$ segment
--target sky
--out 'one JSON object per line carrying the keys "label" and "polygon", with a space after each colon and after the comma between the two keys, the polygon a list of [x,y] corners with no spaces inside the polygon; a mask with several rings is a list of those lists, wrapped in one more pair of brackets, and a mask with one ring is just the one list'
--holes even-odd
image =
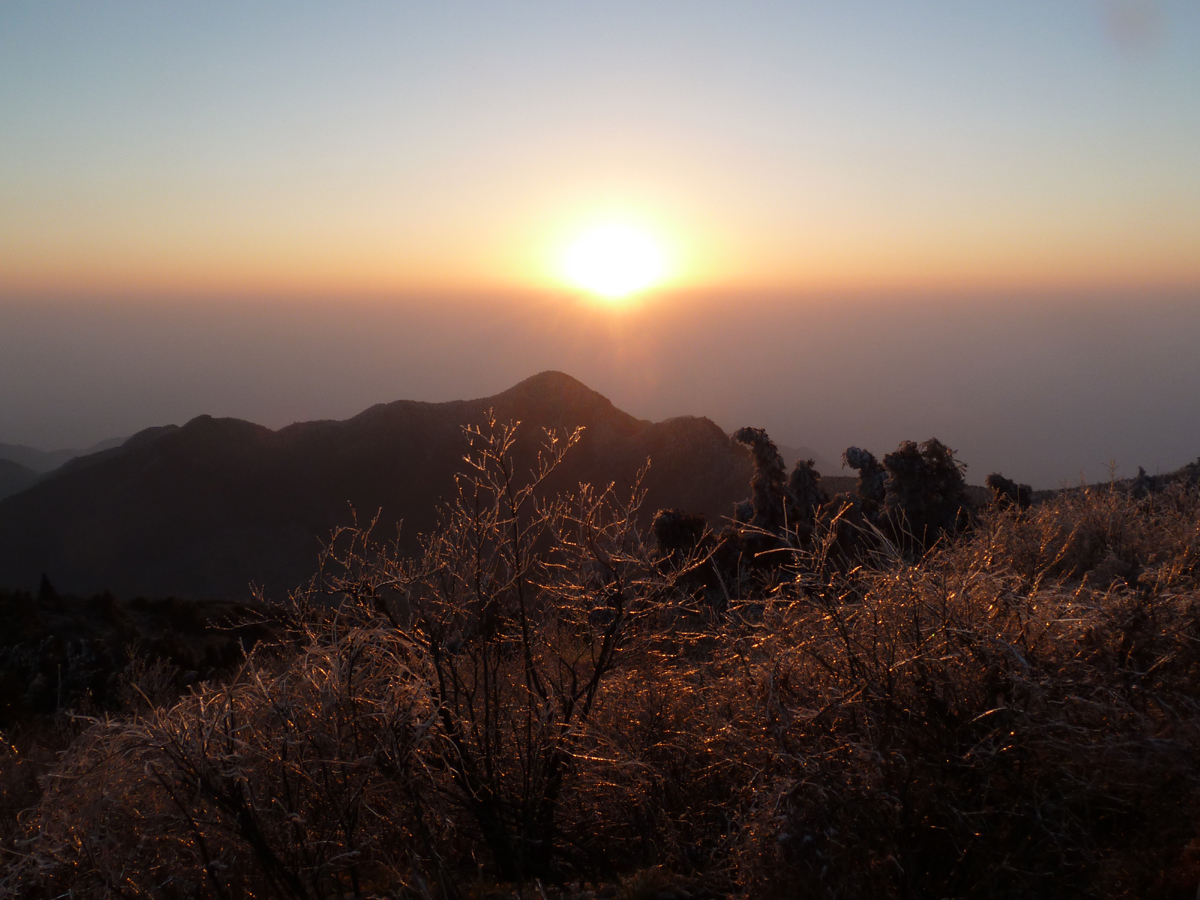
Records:
{"label": "sky", "polygon": [[[941,437],[971,462],[1048,485],[1108,466],[1173,468],[1199,455],[1200,337],[1200,5],[1193,0],[1015,0],[1011,2],[668,3],[17,3],[0,1],[0,442],[71,447],[202,413],[237,415],[276,427],[303,417],[346,417],[377,401],[490,395],[543,368],[563,368],[638,416],[707,414],[729,429],[753,423],[834,457],[847,444]],[[583,238],[614,222],[644,234],[660,255],[659,280],[628,300],[608,301],[571,280],[564,263]]]}

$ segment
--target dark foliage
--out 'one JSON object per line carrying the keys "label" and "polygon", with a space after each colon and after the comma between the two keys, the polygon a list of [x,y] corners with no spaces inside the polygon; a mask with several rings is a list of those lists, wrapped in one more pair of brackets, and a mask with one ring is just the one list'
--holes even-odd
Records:
{"label": "dark foliage", "polygon": [[819,510],[828,498],[820,486],[820,476],[811,460],[798,460],[789,477],[786,472],[785,464],[774,443],[763,429],[745,427],[735,432],[733,439],[750,447],[754,464],[754,475],[751,482],[752,498],[740,505],[734,520],[751,527],[741,533],[752,552],[756,554],[777,548],[782,543],[805,543],[810,540]]}
{"label": "dark foliage", "polygon": [[763,429],[744,427],[734,433],[734,439],[750,448],[754,465],[754,474],[750,485],[752,490],[751,505],[753,513],[747,524],[764,531],[777,532],[783,529],[786,520],[785,497],[786,468],[783,460],[774,443]]}
{"label": "dark foliage", "polygon": [[802,544],[806,544],[811,540],[818,515],[822,506],[829,498],[820,485],[821,477],[816,470],[813,459],[797,461],[789,478],[786,489],[789,509],[788,522],[789,530],[793,531]]}
{"label": "dark foliage", "polygon": [[176,693],[191,682],[218,677],[234,668],[246,650],[272,633],[267,611],[251,604],[187,601],[172,599],[119,601],[108,593],[82,598],[60,596],[45,577],[37,598],[22,592],[0,592],[0,620],[6,625],[0,637],[0,729],[9,729],[66,710],[82,710],[92,713],[121,711],[129,702],[128,689],[132,672],[160,661],[173,673]]}
{"label": "dark foliage", "polygon": [[843,455],[843,463],[859,472],[857,491],[863,513],[868,516],[875,516],[885,503],[887,473],[871,452],[851,445]]}
{"label": "dark foliage", "polygon": [[660,552],[666,555],[686,554],[698,548],[706,532],[706,523],[703,514],[688,513],[675,509],[665,509],[657,512],[653,520],[651,528]]}
{"label": "dark foliage", "polygon": [[993,492],[993,502],[1002,507],[1015,506],[1021,509],[1026,509],[1032,504],[1033,491],[1031,486],[1027,484],[1019,484],[1006,478],[997,472],[988,475],[985,481],[987,487]]}
{"label": "dark foliage", "polygon": [[884,507],[881,519],[888,524],[898,543],[928,550],[943,534],[956,532],[968,524],[970,505],[966,497],[964,473],[966,466],[955,459],[952,450],[934,438],[919,444],[909,441],[903,442],[896,451],[885,455],[883,465],[887,473]]}

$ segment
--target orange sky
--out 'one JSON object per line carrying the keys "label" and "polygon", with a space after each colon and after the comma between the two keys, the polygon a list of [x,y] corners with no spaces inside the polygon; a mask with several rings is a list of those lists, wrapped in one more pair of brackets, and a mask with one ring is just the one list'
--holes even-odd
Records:
{"label": "orange sky", "polygon": [[[302,418],[346,418],[377,402],[489,396],[543,369],[564,369],[638,416],[708,415],[728,430],[750,424],[834,459],[851,442],[885,452],[902,440],[936,436],[962,451],[979,480],[993,467],[1043,486],[1120,467],[1178,466],[1200,453],[1200,423],[1193,414],[1200,378],[1200,5],[1193,0],[1015,0],[1002,4],[696,0],[413,4],[175,5],[0,3],[0,442],[73,447],[206,413],[281,425]],[[591,295],[572,272],[610,273],[629,261],[607,256],[567,266],[594,231],[642,235],[664,280],[616,303]]]}
{"label": "orange sky", "polygon": [[[0,24],[0,295],[55,293],[350,295],[421,291],[561,290],[564,249],[597,222],[632,222],[657,238],[670,262],[669,289],[875,290],[1196,286],[1200,279],[1200,12],[1194,3],[1100,2],[1050,8],[1031,1],[969,11],[949,2],[918,13],[863,3],[761,5],[612,4],[605,11],[481,4],[468,16],[367,4],[353,17],[303,4],[285,26],[266,12],[233,7],[203,13],[108,4],[61,16],[48,9],[4,7]],[[1114,31],[1116,15],[1145,27]]]}

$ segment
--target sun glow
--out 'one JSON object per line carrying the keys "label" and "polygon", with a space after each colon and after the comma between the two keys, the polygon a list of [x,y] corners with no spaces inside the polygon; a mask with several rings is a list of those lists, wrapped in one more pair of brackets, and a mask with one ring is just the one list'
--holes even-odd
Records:
{"label": "sun glow", "polygon": [[606,224],[587,231],[568,247],[563,259],[562,272],[570,283],[586,291],[610,299],[624,298],[661,283],[667,275],[667,262],[659,244],[647,231],[625,224]]}

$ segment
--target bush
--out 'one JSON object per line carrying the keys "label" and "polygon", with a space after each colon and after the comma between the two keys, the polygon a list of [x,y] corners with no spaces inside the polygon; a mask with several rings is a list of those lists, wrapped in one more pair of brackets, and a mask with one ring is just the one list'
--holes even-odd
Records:
{"label": "bush", "polygon": [[1006,478],[997,472],[988,475],[985,481],[986,486],[991,490],[993,497],[993,502],[1000,506],[1006,506],[1015,505],[1023,509],[1027,508],[1032,504],[1033,491],[1031,486],[1027,484],[1019,484]]}
{"label": "bush", "polygon": [[401,643],[385,631],[348,627],[331,643],[315,637],[285,662],[249,658],[228,687],[200,687],[171,709],[153,708],[142,717],[96,721],[66,756],[31,822],[30,851],[1,885],[21,896],[248,896],[264,893],[302,899],[381,885],[414,883],[435,866],[436,854],[422,856],[423,820],[414,787],[414,748],[423,738],[430,710],[422,679],[408,673]]}
{"label": "bush", "polygon": [[[514,473],[510,426],[470,430],[472,467],[417,560],[374,543],[369,527],[342,530],[328,548],[321,580],[296,596],[287,640],[251,653],[226,685],[198,684],[179,700],[149,702],[166,670],[132,673],[147,702],[123,718],[94,720],[49,774],[34,778],[7,741],[0,744],[9,862],[0,893],[17,896],[450,897],[495,895],[498,880],[528,883],[549,898],[570,877],[613,881],[608,896],[655,897],[1193,897],[1200,874],[1200,492],[1184,478],[1140,498],[1117,486],[1068,492],[1029,508],[987,508],[969,533],[954,534],[950,516],[962,469],[942,444],[904,445],[891,459],[883,508],[905,509],[945,537],[906,555],[880,535],[853,563],[835,553],[845,521],[825,509],[808,533],[743,529],[775,540],[769,569],[731,583],[726,606],[698,603],[694,577],[741,538],[718,541],[677,510],[658,516],[658,553],[644,544],[635,516],[639,499],[583,486],[572,497],[545,497],[539,490],[575,439],[551,440],[529,480]],[[755,495],[794,504],[818,483],[805,468]],[[757,450],[776,475],[764,434]]]}
{"label": "bush", "polygon": [[934,438],[918,445],[910,441],[902,442],[896,451],[885,455],[883,465],[887,473],[882,519],[888,526],[897,543],[918,551],[929,549],[944,534],[957,532],[967,525],[969,504],[965,492],[964,465],[953,456],[955,452]]}
{"label": "bush", "polygon": [[345,552],[330,554],[327,568],[342,572],[328,581],[329,588],[392,626],[430,673],[429,687],[436,715],[430,726],[429,763],[445,775],[438,788],[466,816],[500,876],[509,881],[549,875],[560,849],[559,801],[576,768],[575,749],[589,725],[606,678],[618,668],[636,634],[635,622],[649,622],[673,586],[652,562],[637,527],[640,487],[624,502],[612,490],[582,485],[576,495],[547,499],[538,492],[580,433],[561,441],[551,434],[528,482],[517,478],[511,456],[516,429],[489,420],[483,429],[468,429],[470,475],[459,479],[459,495],[445,508],[439,529],[426,541],[423,559],[412,561],[362,551],[363,533],[344,534]]}
{"label": "bush", "polygon": [[[776,746],[771,782],[748,815],[739,853],[742,878],[753,896],[789,896],[797,884],[838,896],[1192,896],[1198,873],[1188,848],[1196,835],[1200,748],[1200,619],[1190,563],[1196,548],[1197,498],[1176,498],[1183,516],[1163,515],[1123,497],[1092,493],[1064,497],[1034,520],[1017,510],[994,512],[972,538],[936,551],[917,565],[902,562],[822,579],[803,566],[790,593],[768,609],[756,682]],[[1135,588],[1126,582],[1078,580],[1080,563],[1065,563],[1073,539],[1060,533],[1062,522],[1102,522],[1110,539],[1117,522],[1127,542],[1146,529],[1163,539],[1154,578]],[[1032,544],[1047,549],[1041,577],[1030,580],[1007,550]]]}

